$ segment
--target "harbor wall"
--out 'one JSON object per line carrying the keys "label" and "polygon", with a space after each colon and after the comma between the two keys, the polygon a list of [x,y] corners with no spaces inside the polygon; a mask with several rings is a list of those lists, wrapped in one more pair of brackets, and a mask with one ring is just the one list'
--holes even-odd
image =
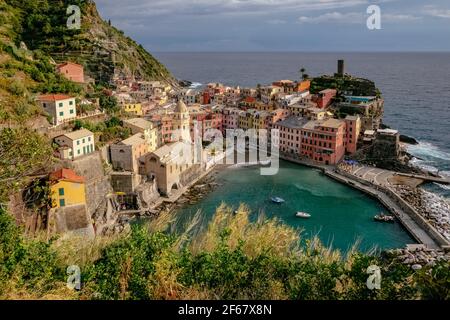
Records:
{"label": "harbor wall", "polygon": [[[324,174],[334,179],[351,186],[374,197],[390,210],[402,223],[402,224],[416,240],[422,243],[422,239],[416,233],[403,219],[401,215],[397,212],[396,208],[394,208],[381,197],[380,197],[379,192],[381,192],[393,201],[406,214],[424,231],[440,246],[443,247],[448,246],[450,242],[446,239],[430,224],[410,205],[396,193],[392,190],[375,185],[367,181],[344,172],[340,172],[338,173],[327,170],[323,170]],[[365,187],[361,187],[356,184],[352,184],[350,180],[354,180]]]}

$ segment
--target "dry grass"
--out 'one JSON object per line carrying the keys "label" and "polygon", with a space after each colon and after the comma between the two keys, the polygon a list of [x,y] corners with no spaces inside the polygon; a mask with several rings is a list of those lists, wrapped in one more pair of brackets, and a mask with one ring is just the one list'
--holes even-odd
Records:
{"label": "dry grass", "polygon": [[77,236],[67,236],[59,239],[53,244],[53,248],[57,251],[60,264],[65,266],[76,265],[82,267],[94,262],[100,258],[102,250],[119,239],[129,236],[126,234],[120,234],[122,235],[107,236],[100,236],[90,240],[86,240],[85,238]]}
{"label": "dry grass", "polygon": [[217,210],[212,220],[204,232],[196,235],[192,240],[189,248],[194,254],[202,252],[211,252],[215,250],[221,241],[221,235],[224,231],[228,231],[227,244],[231,250],[236,249],[243,242],[243,252],[250,257],[255,257],[263,253],[270,253],[280,257],[285,257],[300,253],[299,243],[300,237],[299,235],[300,231],[284,225],[276,219],[266,220],[264,215],[260,214],[256,222],[251,222],[249,218],[250,210],[246,205],[241,204],[236,213],[229,207],[222,203]]}

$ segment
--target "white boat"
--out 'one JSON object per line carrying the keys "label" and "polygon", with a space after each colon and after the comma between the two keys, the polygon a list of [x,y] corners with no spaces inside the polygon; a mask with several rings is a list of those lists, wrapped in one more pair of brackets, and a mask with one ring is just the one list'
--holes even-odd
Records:
{"label": "white boat", "polygon": [[285,202],[285,200],[279,197],[273,197],[272,196],[271,201],[275,203],[280,204]]}
{"label": "white boat", "polygon": [[297,212],[296,215],[296,217],[303,218],[310,218],[311,216],[311,215],[305,212]]}

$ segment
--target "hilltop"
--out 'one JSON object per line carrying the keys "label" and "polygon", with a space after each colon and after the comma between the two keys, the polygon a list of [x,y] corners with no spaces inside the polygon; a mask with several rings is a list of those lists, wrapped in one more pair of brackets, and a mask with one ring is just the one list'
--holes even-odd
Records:
{"label": "hilltop", "polygon": [[[139,80],[158,80],[172,84],[177,83],[169,71],[140,45],[101,18],[93,1],[74,0],[68,1],[0,0],[0,102],[2,106],[0,110],[0,122],[7,120],[19,121],[28,119],[40,112],[34,102],[33,95],[38,92],[52,92],[82,94],[85,89],[62,78],[54,70],[54,64],[65,61],[73,61],[83,65],[88,76],[96,80],[97,84],[107,85],[115,73],[127,77],[134,77]],[[81,10],[81,30],[70,30],[66,27],[69,16],[66,12],[69,5],[78,5]]]}

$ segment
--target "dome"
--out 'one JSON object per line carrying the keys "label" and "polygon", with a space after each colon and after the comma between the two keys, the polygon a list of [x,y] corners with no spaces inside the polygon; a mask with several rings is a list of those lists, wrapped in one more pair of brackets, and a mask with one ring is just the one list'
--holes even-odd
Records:
{"label": "dome", "polygon": [[177,106],[176,106],[174,111],[177,113],[188,113],[188,109],[185,103],[180,99],[177,104]]}

